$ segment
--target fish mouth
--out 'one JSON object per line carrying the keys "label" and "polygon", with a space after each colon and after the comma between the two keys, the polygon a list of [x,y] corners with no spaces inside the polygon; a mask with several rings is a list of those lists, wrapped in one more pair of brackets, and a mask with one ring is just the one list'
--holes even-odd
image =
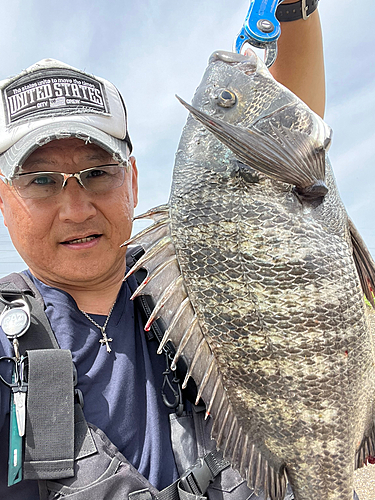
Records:
{"label": "fish mouth", "polygon": [[102,236],[101,234],[90,234],[90,235],[82,237],[77,237],[65,240],[66,241],[61,242],[61,244],[66,245],[78,244],[82,243],[86,243],[93,240],[98,238]]}
{"label": "fish mouth", "polygon": [[247,55],[239,54],[234,52],[224,51],[219,50],[214,52],[210,57],[209,62],[214,62],[218,60],[229,63],[235,63],[248,62],[249,60],[258,59],[254,52],[248,48]]}
{"label": "fish mouth", "polygon": [[258,58],[254,52],[250,49],[247,48],[246,55],[232,52],[224,51],[216,51],[210,56],[209,63],[214,63],[220,61],[229,64],[238,66],[237,68],[249,76],[255,73],[257,69],[258,65]]}

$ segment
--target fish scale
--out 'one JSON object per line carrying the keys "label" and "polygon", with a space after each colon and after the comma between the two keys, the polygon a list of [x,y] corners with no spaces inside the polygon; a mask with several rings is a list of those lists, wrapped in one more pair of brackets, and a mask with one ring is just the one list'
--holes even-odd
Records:
{"label": "fish scale", "polygon": [[[354,469],[374,453],[373,404],[375,394],[373,326],[373,312],[363,301],[364,290],[371,301],[368,286],[374,284],[374,263],[346,213],[338,194],[332,170],[326,155],[330,140],[330,128],[297,98],[274,80],[255,55],[248,57],[217,51],[212,58],[191,106],[184,103],[191,113],[183,132],[177,153],[169,203],[144,214],[156,223],[131,241],[143,245],[146,252],[139,264],[147,269],[149,277],[158,270],[157,276],[141,286],[142,292],[153,296],[156,306],[153,317],[161,317],[168,326],[159,350],[170,340],[176,346],[178,356],[183,355],[189,367],[187,377],[192,376],[213,422],[212,436],[224,454],[247,480],[250,487],[273,500],[284,499],[286,481],[290,482],[297,500],[352,500]],[[227,107],[219,105],[222,89],[235,97]],[[160,264],[168,257],[172,261],[159,272]]]}

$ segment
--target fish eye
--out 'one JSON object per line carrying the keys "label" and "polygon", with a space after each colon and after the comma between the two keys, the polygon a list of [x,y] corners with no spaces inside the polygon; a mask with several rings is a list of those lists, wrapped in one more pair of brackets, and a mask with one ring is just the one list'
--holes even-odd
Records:
{"label": "fish eye", "polygon": [[227,108],[232,107],[236,104],[237,100],[236,95],[232,92],[226,89],[224,89],[219,92],[217,100],[218,105],[222,107],[226,107]]}

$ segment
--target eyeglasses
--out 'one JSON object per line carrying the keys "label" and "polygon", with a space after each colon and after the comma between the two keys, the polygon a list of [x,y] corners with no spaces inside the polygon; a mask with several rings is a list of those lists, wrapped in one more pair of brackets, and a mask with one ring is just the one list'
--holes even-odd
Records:
{"label": "eyeglasses", "polygon": [[[5,179],[6,183],[13,186],[21,198],[27,199],[41,199],[50,197],[59,194],[66,185],[68,179],[72,177],[76,178],[80,186],[93,193],[101,194],[123,185],[125,173],[125,164],[110,164],[92,167],[72,174],[57,172],[44,172],[22,173],[11,179]],[[126,168],[130,165],[127,160]]]}

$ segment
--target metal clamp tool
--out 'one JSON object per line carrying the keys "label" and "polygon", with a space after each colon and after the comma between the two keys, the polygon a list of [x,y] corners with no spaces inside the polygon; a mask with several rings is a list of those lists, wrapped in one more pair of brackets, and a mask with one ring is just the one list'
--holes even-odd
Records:
{"label": "metal clamp tool", "polygon": [[239,53],[243,50],[245,44],[249,44],[257,48],[265,49],[265,64],[269,67],[275,62],[277,55],[277,40],[281,34],[280,24],[275,15],[277,7],[283,0],[251,0],[249,9],[242,28],[234,42],[233,51]]}
{"label": "metal clamp tool", "polygon": [[10,363],[13,367],[11,378],[6,378],[0,374],[0,381],[11,389],[10,418],[9,450],[8,471],[8,486],[15,484],[22,479],[22,460],[23,438],[25,434],[26,412],[26,401],[28,385],[26,379],[26,373],[25,364],[28,360],[22,355],[18,361],[16,357],[4,357],[0,358],[0,363]]}
{"label": "metal clamp tool", "polygon": [[20,356],[18,338],[24,334],[28,329],[30,325],[30,309],[24,298],[18,298],[12,301],[8,301],[4,297],[0,296],[0,300],[5,306],[0,316],[0,325],[3,331],[8,338],[12,342],[14,350],[14,357],[4,356],[0,358],[1,366],[5,365],[7,373],[12,367],[12,373],[7,376],[0,375],[0,381],[5,385],[11,389],[10,414],[9,448],[8,471],[8,486],[15,484],[22,480],[22,470],[23,438],[25,434],[26,412],[26,402],[28,385],[27,382],[27,369],[24,364],[28,361],[26,356]]}

